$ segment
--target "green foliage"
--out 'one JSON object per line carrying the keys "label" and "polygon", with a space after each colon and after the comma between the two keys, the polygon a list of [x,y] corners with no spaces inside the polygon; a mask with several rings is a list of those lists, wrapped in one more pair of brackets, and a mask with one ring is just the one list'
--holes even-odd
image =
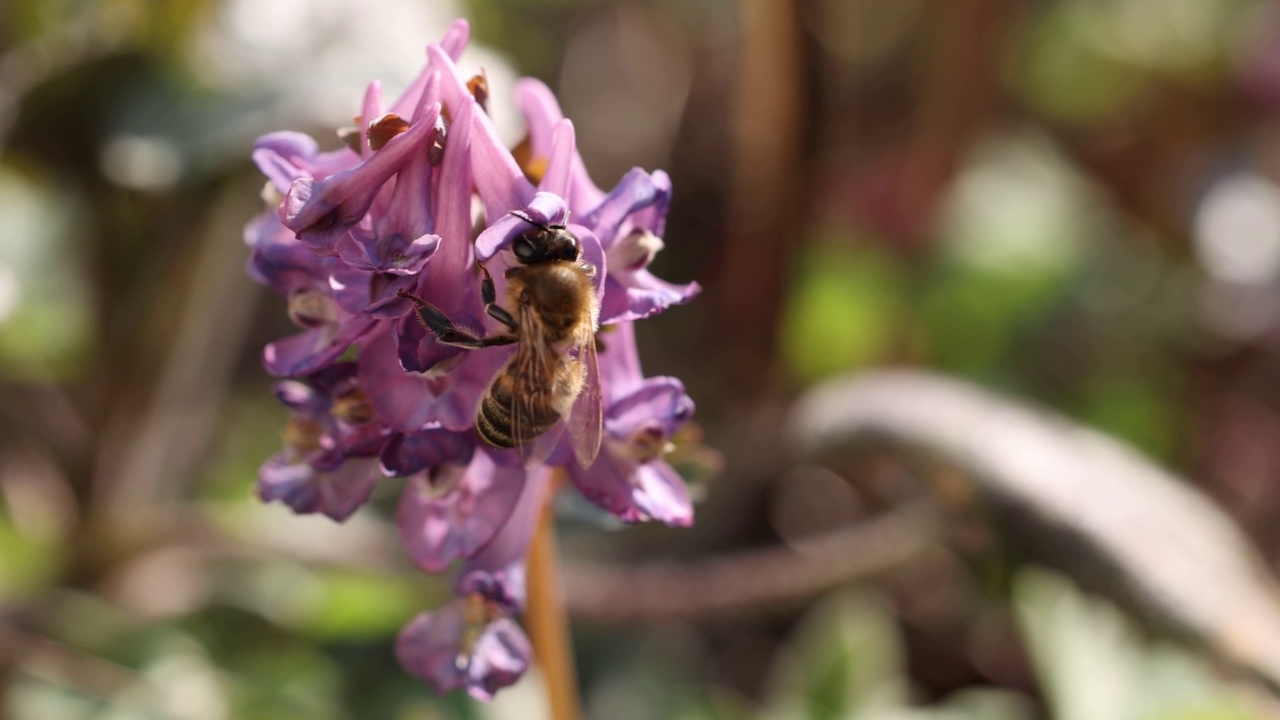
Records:
{"label": "green foliage", "polygon": [[901,674],[902,652],[894,623],[886,611],[871,597],[852,592],[832,596],[811,611],[793,636],[786,651],[780,655],[769,713],[770,720],[811,718],[815,720],[837,720],[854,717],[867,717],[902,704],[907,696],[907,681]]}
{"label": "green foliage", "polygon": [[1084,400],[1079,415],[1089,424],[1129,442],[1157,458],[1169,458],[1176,449],[1176,408],[1167,378],[1156,369],[1149,369],[1145,374],[1119,375],[1092,379],[1086,386]]}
{"label": "green foliage", "polygon": [[1097,122],[1119,114],[1136,103],[1142,90],[1142,77],[1139,71],[1103,53],[1088,40],[1091,14],[1085,3],[1060,2],[1048,5],[1032,22],[1030,30],[1022,39],[1023,47],[1009,63],[1008,73],[1019,94],[1037,111],[1055,119],[1078,123]]}
{"label": "green foliage", "polygon": [[0,503],[0,602],[13,602],[33,594],[54,579],[60,566],[64,550],[51,538],[42,538],[20,530],[8,514],[4,505]]}
{"label": "green foliage", "polygon": [[839,372],[869,364],[882,358],[892,339],[900,309],[897,300],[902,283],[900,270],[883,252],[868,244],[856,244],[852,239],[837,236],[808,247],[801,257],[783,310],[780,331],[781,348],[791,372],[803,382],[813,382]]}

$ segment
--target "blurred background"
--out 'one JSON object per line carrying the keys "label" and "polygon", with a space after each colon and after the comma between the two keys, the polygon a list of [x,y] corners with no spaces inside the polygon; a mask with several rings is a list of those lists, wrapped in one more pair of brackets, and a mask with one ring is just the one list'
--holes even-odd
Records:
{"label": "blurred background", "polygon": [[[536,75],[557,91],[595,181],[608,188],[632,165],[668,170],[676,191],[657,275],[706,288],[697,301],[637,325],[646,372],[684,378],[707,445],[724,455],[722,470],[693,442],[676,451],[701,500],[695,529],[603,528],[567,502],[561,533],[584,705],[589,718],[1092,720],[1242,720],[1277,717],[1280,515],[1280,4],[1271,0],[552,0],[170,0],[6,0],[0,7],[0,718],[113,720],[538,718],[543,708],[536,672],[490,706],[433,694],[397,668],[390,644],[404,621],[449,596],[445,583],[412,570],[391,526],[400,481],[385,480],[372,504],[343,526],[258,503],[251,494],[258,464],[278,449],[286,417],[258,360],[264,343],[292,332],[282,301],[245,278],[241,226],[262,207],[248,148],[260,133],[302,129],[333,149],[372,77],[397,93],[454,16],[472,20],[474,42],[460,65],[488,72],[499,131],[514,146],[523,132],[508,94],[517,76]],[[975,413],[1004,419],[949,428],[924,375],[908,377],[889,405],[903,420],[881,425],[879,410],[819,441],[798,396],[829,401],[846,375],[875,387],[879,368],[909,366],[961,379]],[[1099,430],[1142,455],[1065,475],[1077,512],[1055,512],[1043,476],[1000,463],[1025,448],[1020,422],[1067,449]],[[1135,509],[1114,528],[1143,527],[1132,546],[1089,519],[1121,502]],[[991,391],[1069,417],[1012,416]],[[1211,558],[1191,573],[1164,572],[1190,556]],[[832,412],[859,411],[856,392]]]}

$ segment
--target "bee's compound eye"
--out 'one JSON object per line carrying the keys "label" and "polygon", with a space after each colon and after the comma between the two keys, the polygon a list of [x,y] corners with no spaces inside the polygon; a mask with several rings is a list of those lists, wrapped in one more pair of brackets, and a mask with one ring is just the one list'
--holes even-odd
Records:
{"label": "bee's compound eye", "polygon": [[548,249],[551,256],[559,260],[577,260],[580,254],[580,244],[578,238],[563,228],[559,228],[553,238]]}
{"label": "bee's compound eye", "polygon": [[512,246],[513,251],[517,259],[523,261],[527,261],[533,259],[536,253],[536,249],[534,245],[526,236],[522,234],[515,239]]}

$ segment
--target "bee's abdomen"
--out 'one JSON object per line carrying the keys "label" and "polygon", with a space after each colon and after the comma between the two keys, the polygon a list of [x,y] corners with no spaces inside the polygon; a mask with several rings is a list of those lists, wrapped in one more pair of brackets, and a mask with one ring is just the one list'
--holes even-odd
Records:
{"label": "bee's abdomen", "polygon": [[[489,444],[499,448],[514,448],[516,443],[512,426],[512,401],[511,382],[508,376],[504,373],[499,375],[482,400],[477,414],[476,427],[481,438]],[[560,414],[550,407],[539,409],[526,431],[527,439],[535,437],[545,432],[559,420]]]}

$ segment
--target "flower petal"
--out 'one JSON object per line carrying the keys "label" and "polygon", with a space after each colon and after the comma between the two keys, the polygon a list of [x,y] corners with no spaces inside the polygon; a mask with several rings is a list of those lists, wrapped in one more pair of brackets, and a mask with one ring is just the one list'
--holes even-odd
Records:
{"label": "flower petal", "polygon": [[[511,210],[521,208],[528,204],[535,192],[533,186],[526,178],[510,152],[501,141],[488,115],[482,112],[473,114],[472,128],[475,133],[471,143],[471,161],[477,189],[485,206],[489,223]],[[442,47],[433,45],[427,49],[430,65],[441,73],[441,92],[445,106],[455,111],[462,108],[465,98],[471,98],[466,82],[449,55]]]}
{"label": "flower petal", "polygon": [[562,119],[555,125],[552,135],[552,144],[547,166],[542,179],[538,186],[539,192],[548,192],[563,198],[568,197],[573,169],[573,164],[576,152],[574,125],[567,119]]}
{"label": "flower petal", "polygon": [[668,439],[686,422],[693,416],[694,402],[685,392],[682,382],[673,377],[660,376],[645,379],[635,390],[610,402],[605,419],[605,430],[615,438],[624,439],[645,428],[655,427]]}
{"label": "flower petal", "polygon": [[[390,332],[380,332],[362,344],[359,370],[361,386],[365,389],[378,416],[394,429],[401,432],[416,432],[434,422],[448,430],[463,431],[473,426],[476,409],[492,378],[510,355],[512,349],[501,347],[456,352],[442,363],[429,367],[425,373],[406,372],[400,364],[398,343]],[[421,343],[439,346],[432,337],[424,333]],[[399,321],[409,328],[414,320],[407,316]]]}
{"label": "flower petal", "polygon": [[371,146],[371,142],[367,130],[370,125],[383,115],[382,108],[382,93],[380,80],[373,80],[368,85],[362,101],[360,121],[361,129],[359,140],[360,144],[360,155],[367,160],[374,152]]}
{"label": "flower petal", "polygon": [[665,172],[657,171],[651,174],[639,168],[633,168],[627,172],[615,187],[598,205],[588,212],[579,221],[592,227],[607,250],[621,238],[624,222],[642,210],[650,210],[644,217],[648,225],[643,227],[660,236],[671,192],[670,180]]}
{"label": "flower petal", "polygon": [[278,377],[285,377],[309,374],[336,360],[355,342],[372,329],[374,322],[362,319],[351,319],[335,327],[329,326],[317,328],[270,343],[264,348],[263,357],[264,367],[269,373]]}
{"label": "flower petal", "polygon": [[470,29],[469,22],[464,19],[456,19],[450,25],[440,44],[441,48],[455,61],[459,58],[468,43],[470,36]]}
{"label": "flower petal", "polygon": [[[526,562],[531,542],[541,514],[548,499],[547,493],[552,481],[552,471],[545,466],[529,474],[517,502],[499,531],[483,549],[470,558],[455,582],[455,591],[460,595],[478,594],[499,605],[510,614],[522,613],[526,600]],[[520,472],[520,464],[506,470]]]}
{"label": "flower petal", "polygon": [[606,394],[606,402],[634,391],[643,381],[635,339],[633,322],[621,322],[601,329],[597,336],[598,343],[603,346],[599,354],[599,367],[601,384]]}
{"label": "flower petal", "polygon": [[299,514],[321,513],[341,523],[367,501],[379,476],[376,462],[371,459],[348,459],[332,471],[319,471],[306,462],[290,463],[283,452],[272,457],[259,470],[258,495],[265,502],[280,501]]}
{"label": "flower petal", "polygon": [[489,624],[476,640],[466,672],[468,693],[480,701],[491,701],[498,690],[514,684],[528,669],[532,655],[531,644],[521,628],[509,618],[498,618]]}
{"label": "flower petal", "polygon": [[293,182],[281,207],[281,221],[296,233],[297,237],[313,249],[331,251],[337,239],[362,219],[383,186],[422,145],[435,128],[432,124],[418,123],[405,132],[389,140],[384,147],[359,165],[321,180],[301,178]]}
{"label": "flower petal", "polygon": [[252,249],[247,270],[255,281],[268,286],[285,297],[297,290],[322,287],[322,279],[340,265],[333,259],[317,257],[308,247],[294,238],[293,233],[283,226],[275,212],[256,217],[245,230]]}
{"label": "flower petal", "polygon": [[273,387],[274,394],[284,404],[292,410],[303,415],[312,416],[326,411],[329,403],[328,398],[317,392],[311,385],[297,380],[285,380],[276,383]]}
{"label": "flower petal", "polygon": [[260,172],[268,178],[279,192],[283,193],[287,191],[294,180],[310,176],[309,168],[311,160],[317,155],[318,147],[314,139],[302,133],[286,131],[267,134],[261,137],[255,142],[251,157]]}
{"label": "flower petal", "polygon": [[412,304],[397,295],[401,291],[411,291],[416,285],[416,278],[398,273],[387,272],[375,274],[369,282],[369,303],[361,311],[375,318],[388,319],[402,317],[411,310]]}
{"label": "flower petal", "polygon": [[397,515],[397,523],[404,546],[415,563],[428,572],[441,572],[454,560],[471,557],[491,542],[510,516],[525,485],[523,469],[497,466],[484,450],[473,453],[469,466],[439,465],[426,473],[414,477],[405,487]]}
{"label": "flower petal", "polygon": [[433,285],[440,279],[467,279],[473,261],[471,235],[472,231],[471,203],[473,182],[470,160],[476,102],[469,96],[463,99],[453,116],[453,121],[440,169],[440,183],[438,187],[436,232],[441,236],[443,246],[439,251],[440,256],[433,264]]}
{"label": "flower petal", "polygon": [[551,154],[553,131],[557,124],[565,118],[556,98],[552,92],[544,83],[534,78],[520,78],[516,84],[516,102],[527,123],[531,154],[535,157],[549,158]]}
{"label": "flower petal", "polygon": [[[482,261],[487,260],[508,244],[516,236],[530,227],[528,221],[507,213],[495,221],[477,237],[475,244],[476,256]],[[568,219],[568,206],[560,196],[544,192],[537,192],[526,206],[514,208],[521,209],[535,221],[546,225],[565,224]]]}
{"label": "flower petal", "polygon": [[388,442],[381,455],[382,470],[390,476],[409,476],[439,464],[469,465],[474,449],[474,441],[463,433],[435,428],[409,434],[397,434]]}
{"label": "flower petal", "polygon": [[606,254],[595,234],[583,226],[571,224],[568,229],[578,238],[581,251],[582,259],[595,267],[596,272],[593,282],[596,296],[599,300],[605,296],[609,269]]}
{"label": "flower petal", "polygon": [[619,454],[609,452],[607,446],[591,467],[585,470],[572,463],[567,466],[568,473],[579,491],[588,499],[628,524],[653,519],[669,525],[683,527],[693,523],[693,510],[687,489],[679,476],[663,460],[639,465]]}
{"label": "flower petal", "polygon": [[459,667],[459,655],[466,631],[463,601],[455,600],[432,612],[422,613],[402,629],[398,635],[395,647],[395,654],[400,664],[408,673],[429,683],[441,694],[466,686],[468,678],[465,672],[466,665]]}
{"label": "flower petal", "polygon": [[[534,78],[524,78],[517,82],[516,90],[517,102],[528,124],[531,150],[534,157],[551,158],[552,130],[564,116],[554,95],[546,85]],[[573,154],[568,195],[565,196],[570,206],[579,210],[597,207],[605,194],[592,182],[579,153],[575,150]]]}
{"label": "flower petal", "polygon": [[607,280],[601,307],[601,324],[630,322],[654,315],[672,306],[687,303],[701,291],[700,284],[693,282],[683,285],[675,285],[659,279],[647,270],[614,272]]}
{"label": "flower petal", "polygon": [[693,507],[684,481],[666,461],[656,461],[638,466],[633,482],[635,486],[632,496],[637,508],[650,518],[671,526],[682,527],[692,526],[694,518]]}

